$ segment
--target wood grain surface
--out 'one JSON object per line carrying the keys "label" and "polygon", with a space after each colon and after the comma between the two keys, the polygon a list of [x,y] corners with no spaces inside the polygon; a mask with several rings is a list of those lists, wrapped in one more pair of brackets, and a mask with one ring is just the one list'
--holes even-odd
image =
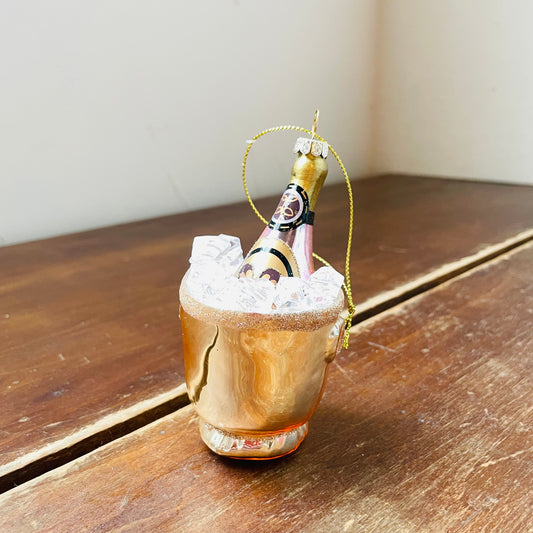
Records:
{"label": "wood grain surface", "polygon": [[309,437],[294,455],[271,462],[241,462],[216,457],[201,444],[192,407],[187,407],[56,470],[0,496],[0,523],[5,531],[232,531],[315,532],[334,531],[379,532],[523,532],[531,530],[533,383],[531,372],[533,359],[533,283],[533,243],[521,247],[353,327],[352,347],[333,363],[324,399],[311,421]]}
{"label": "wood grain surface", "polygon": [[[18,482],[12,474],[96,436],[104,442],[113,436],[102,434],[167,403],[173,408],[184,400],[183,369],[177,311],[177,287],[186,267],[193,235],[223,232],[240,236],[246,249],[262,229],[246,204],[239,204],[172,216],[4,248],[0,248],[0,481]],[[438,280],[533,236],[533,188],[417,177],[386,176],[354,182],[357,211],[357,229],[353,247],[352,278],[359,312],[368,315]],[[344,256],[346,208],[344,185],[325,187],[317,209],[316,249],[341,270]],[[265,213],[272,209],[276,199],[259,200],[258,207]],[[53,461],[41,468],[54,467]]]}

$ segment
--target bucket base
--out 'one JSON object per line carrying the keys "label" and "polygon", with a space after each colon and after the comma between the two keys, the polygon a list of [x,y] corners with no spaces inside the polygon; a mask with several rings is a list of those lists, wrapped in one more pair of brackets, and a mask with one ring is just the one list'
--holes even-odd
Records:
{"label": "bucket base", "polygon": [[212,425],[200,419],[200,433],[204,442],[211,450],[219,455],[240,459],[249,459],[253,460],[272,459],[286,455],[296,450],[308,433],[308,423],[286,431],[276,433],[240,434],[228,432]]}

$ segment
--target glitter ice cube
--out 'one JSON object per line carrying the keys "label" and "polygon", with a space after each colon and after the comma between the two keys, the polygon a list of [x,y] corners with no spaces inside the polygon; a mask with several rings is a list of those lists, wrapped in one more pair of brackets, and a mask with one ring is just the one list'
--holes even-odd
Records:
{"label": "glitter ice cube", "polygon": [[344,281],[344,276],[331,267],[323,266],[316,271],[310,276],[309,281],[312,282],[319,281],[323,283],[331,284],[337,287],[337,288],[341,288]]}
{"label": "glitter ice cube", "polygon": [[305,304],[306,296],[306,288],[307,284],[301,278],[287,277],[281,277],[277,284],[275,292],[274,304],[277,310],[284,310],[297,311],[301,310]]}
{"label": "glitter ice cube", "polygon": [[307,283],[308,289],[307,299],[309,305],[313,306],[322,305],[331,305],[336,301],[345,278],[333,268],[324,266],[319,269],[311,275]]}
{"label": "glitter ice cube", "polygon": [[198,236],[194,238],[190,260],[190,264],[200,263],[208,261],[215,261],[227,271],[233,273],[243,261],[243,255],[240,240],[238,237],[221,234],[217,236]]}
{"label": "glitter ice cube", "polygon": [[241,311],[260,313],[271,313],[275,292],[275,287],[273,283],[265,279],[250,279],[244,278],[238,280],[238,293],[235,300]]}
{"label": "glitter ice cube", "polygon": [[187,274],[186,279],[187,287],[192,296],[203,301],[204,300],[224,286],[224,282],[227,277],[225,269],[213,259],[205,259],[205,260],[192,263]]}

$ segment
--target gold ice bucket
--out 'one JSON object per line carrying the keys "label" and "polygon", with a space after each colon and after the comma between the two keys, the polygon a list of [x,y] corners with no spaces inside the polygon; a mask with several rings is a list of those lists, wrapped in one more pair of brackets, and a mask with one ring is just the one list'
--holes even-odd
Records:
{"label": "gold ice bucket", "polygon": [[328,365],[340,350],[344,333],[344,298],[341,292],[335,304],[325,309],[300,312],[266,314],[218,310],[200,303],[188,294],[183,282],[180,291],[180,314],[182,329],[186,379],[188,394],[199,416],[201,437],[209,448],[219,455],[245,459],[268,459],[282,456],[295,450],[306,436],[308,429],[308,422],[319,402],[324,388]]}

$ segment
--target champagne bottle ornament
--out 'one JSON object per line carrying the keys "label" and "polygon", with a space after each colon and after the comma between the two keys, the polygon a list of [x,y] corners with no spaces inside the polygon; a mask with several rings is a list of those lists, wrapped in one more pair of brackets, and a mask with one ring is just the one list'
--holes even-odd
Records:
{"label": "champagne bottle ornament", "polygon": [[280,277],[300,277],[307,280],[314,271],[312,253],[312,232],[314,220],[314,212],[319,193],[326,178],[328,170],[326,159],[328,152],[327,144],[318,140],[298,138],[294,150],[298,155],[291,172],[291,179],[278,205],[267,226],[248,254],[239,272],[241,276],[270,279],[274,283],[279,282]]}
{"label": "champagne bottle ornament", "polygon": [[[195,237],[190,261],[191,265],[180,286],[180,305],[187,390],[199,416],[200,434],[207,446],[217,454],[244,459],[270,459],[295,451],[308,433],[308,422],[320,399],[325,382],[326,368],[343,346],[347,348],[349,329],[354,311],[350,288],[349,265],[353,216],[353,200],[348,176],[340,159],[332,147],[316,133],[318,110],[311,131],[297,126],[279,126],[262,132],[250,140],[243,161],[243,185],[251,207],[266,227],[244,259],[238,238],[225,235]],[[253,144],[264,135],[283,130],[306,132],[310,137],[297,139],[294,150],[297,154],[289,183],[269,222],[258,212],[249,194],[246,181],[246,162]],[[328,170],[326,159],[331,152],[340,165],[347,183],[350,212],[345,277],[334,270],[329,263],[312,252],[314,210]],[[326,265],[314,272],[313,257]],[[347,309],[341,286],[346,293]]]}

